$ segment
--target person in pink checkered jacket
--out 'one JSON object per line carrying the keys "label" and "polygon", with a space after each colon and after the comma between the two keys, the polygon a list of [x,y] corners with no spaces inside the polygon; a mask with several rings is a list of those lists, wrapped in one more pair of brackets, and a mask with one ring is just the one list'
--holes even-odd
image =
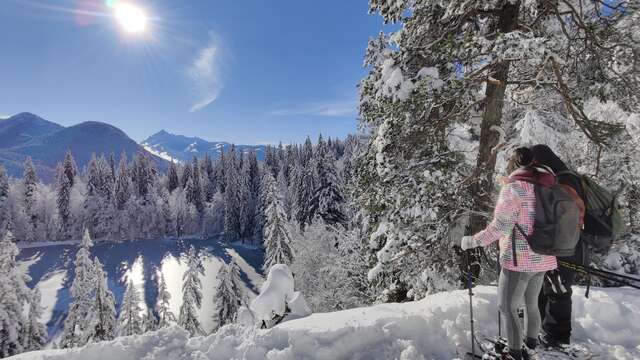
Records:
{"label": "person in pink checkered jacket", "polygon": [[[519,231],[514,231],[516,223],[529,235],[532,234],[535,217],[535,202],[534,183],[541,186],[552,186],[557,181],[554,174],[548,167],[532,165],[533,155],[529,148],[519,148],[514,151],[507,168],[510,174],[508,178],[504,180],[494,212],[493,220],[486,228],[473,236],[463,236],[460,246],[464,250],[480,246],[487,246],[498,241],[502,269],[499,277],[498,290],[498,304],[505,322],[509,352],[506,358],[518,360],[530,358],[538,344],[538,339],[541,323],[541,318],[538,306],[538,298],[546,272],[557,268],[557,262],[554,256],[541,255],[532,251],[526,240]],[[518,316],[518,308],[525,303],[525,313],[527,318],[526,327],[525,349],[523,350],[523,333]],[[515,244],[514,252],[511,244]],[[511,240],[515,235],[515,241]]]}

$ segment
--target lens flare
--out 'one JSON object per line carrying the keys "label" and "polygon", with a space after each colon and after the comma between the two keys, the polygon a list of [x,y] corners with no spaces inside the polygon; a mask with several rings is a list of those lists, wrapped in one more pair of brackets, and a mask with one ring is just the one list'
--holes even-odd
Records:
{"label": "lens flare", "polygon": [[115,17],[126,32],[133,33],[140,33],[145,31],[147,27],[147,16],[141,8],[130,3],[116,2],[113,7]]}

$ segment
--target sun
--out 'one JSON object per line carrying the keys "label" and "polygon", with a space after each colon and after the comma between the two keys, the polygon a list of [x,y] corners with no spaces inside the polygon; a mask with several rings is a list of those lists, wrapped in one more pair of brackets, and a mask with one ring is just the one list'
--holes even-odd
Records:
{"label": "sun", "polygon": [[130,3],[117,2],[114,6],[114,14],[123,30],[129,33],[141,33],[145,31],[147,27],[147,16],[143,10],[139,7]]}

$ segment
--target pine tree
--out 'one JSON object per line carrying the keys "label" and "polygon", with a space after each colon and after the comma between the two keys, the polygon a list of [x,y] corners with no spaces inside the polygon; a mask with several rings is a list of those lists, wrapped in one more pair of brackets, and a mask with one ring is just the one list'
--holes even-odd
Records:
{"label": "pine tree", "polygon": [[345,222],[345,216],[343,212],[343,204],[344,200],[340,186],[340,181],[337,174],[335,159],[320,136],[314,157],[312,163],[317,181],[316,186],[310,200],[308,221],[312,221],[315,216],[320,216],[327,224],[332,225]]}
{"label": "pine tree", "polygon": [[192,172],[191,166],[189,164],[185,164],[183,168],[181,180],[181,185],[184,189],[185,188],[188,181],[191,178]]}
{"label": "pine tree", "polygon": [[70,289],[72,300],[70,304],[68,314],[65,320],[60,346],[64,348],[76,347],[86,344],[88,331],[90,325],[89,321],[93,317],[95,290],[95,282],[96,284],[94,263],[90,258],[90,249],[93,244],[87,228],[85,229],[83,239],[80,248],[76,254],[75,264],[75,277]]}
{"label": "pine tree", "polygon": [[60,232],[63,239],[68,239],[71,235],[70,222],[70,200],[71,190],[75,183],[76,169],[76,165],[70,150],[68,150],[62,164],[58,169],[56,177],[57,205],[58,214],[61,222],[60,225]]}
{"label": "pine tree", "polygon": [[171,295],[167,288],[167,286],[163,274],[160,274],[158,286],[158,301],[156,305],[156,311],[158,315],[158,321],[157,328],[164,328],[169,326],[175,323],[176,321],[175,315],[171,312],[169,303],[171,298]]}
{"label": "pine tree", "polygon": [[109,154],[108,162],[109,168],[109,183],[111,184],[112,188],[115,184],[116,179],[117,175],[116,163],[114,151]]}
{"label": "pine tree", "polygon": [[189,178],[185,187],[185,192],[187,199],[188,203],[193,204],[201,215],[204,207],[200,172],[197,159],[194,155],[193,160],[191,174],[190,178]]}
{"label": "pine tree", "polygon": [[240,221],[241,211],[241,207],[240,190],[241,192],[240,178],[237,163],[235,148],[232,146],[227,158],[226,181],[226,186],[224,195],[225,207],[225,212],[224,231],[225,235],[229,241],[237,240],[241,238],[241,225]]}
{"label": "pine tree", "polygon": [[[492,207],[496,160],[495,151],[502,134],[504,104],[510,101],[525,103],[544,92],[553,91],[562,99],[563,110],[594,144],[602,145],[621,127],[590,118],[584,110],[585,99],[595,96],[603,100],[617,100],[625,107],[637,107],[640,85],[637,67],[629,61],[640,52],[638,43],[630,40],[636,30],[626,9],[612,8],[599,1],[573,3],[569,1],[502,1],[489,3],[464,0],[441,1],[429,0],[407,1],[371,0],[370,10],[381,14],[386,22],[402,22],[401,30],[389,37],[383,34],[370,42],[365,61],[371,73],[360,83],[362,128],[371,129],[371,136],[363,154],[357,191],[367,208],[364,218],[374,222],[363,225],[377,238],[372,240],[378,261],[370,277],[387,284],[381,287],[381,293],[387,285],[400,289],[398,300],[402,300],[420,278],[424,278],[423,269],[410,265],[428,262],[435,267],[434,273],[452,275],[451,251],[445,248],[449,233],[448,224],[455,228],[465,223],[466,234],[472,234],[484,228]],[[465,155],[449,143],[448,136],[455,128],[462,129],[478,140],[476,158],[460,167]],[[478,274],[481,250],[474,250],[459,258],[459,266]],[[460,189],[447,188],[443,183],[456,184]],[[421,216],[406,216],[412,209]]]}
{"label": "pine tree", "polygon": [[91,235],[95,238],[100,238],[108,234],[110,230],[109,225],[111,223],[109,207],[113,193],[113,189],[110,180],[110,172],[108,163],[104,156],[97,157],[93,154],[87,168],[87,181],[86,186],[87,190],[84,203],[84,209],[85,223]]}
{"label": "pine tree", "polygon": [[203,170],[203,177],[206,181],[204,183],[204,191],[205,201],[209,202],[213,201],[217,188],[217,181],[215,168],[212,160],[210,155],[206,154],[204,159]]}
{"label": "pine tree", "polygon": [[180,309],[178,324],[183,328],[189,332],[191,336],[199,335],[203,335],[204,331],[198,318],[197,311],[201,306],[202,300],[202,284],[199,275],[204,275],[204,268],[196,253],[195,249],[192,245],[187,254],[187,269],[183,276],[183,284],[182,289],[183,299],[183,303]]}
{"label": "pine tree", "polygon": [[299,170],[300,171],[296,176],[301,176],[298,179],[300,186],[296,193],[297,197],[295,204],[294,211],[295,218],[303,229],[306,224],[310,224],[315,214],[312,212],[311,203],[317,184],[316,174],[314,170],[313,162],[310,159],[303,168],[302,166]]}
{"label": "pine tree", "polygon": [[150,200],[148,196],[150,193],[155,180],[156,170],[153,165],[146,152],[146,151],[141,150],[134,156],[132,168],[132,175],[135,192],[140,199],[142,199],[143,205],[146,205]]}
{"label": "pine tree", "polygon": [[239,193],[240,205],[240,223],[241,227],[240,231],[242,240],[247,239],[253,236],[255,224],[254,225],[255,217],[255,194],[253,190],[253,172],[255,171],[252,167],[252,161],[248,160],[244,161],[239,180],[240,189]]}
{"label": "pine tree", "polygon": [[37,184],[38,180],[36,173],[36,171],[30,156],[28,156],[22,165],[24,169],[22,182],[23,184],[23,207],[25,216],[27,220],[26,239],[28,241],[34,241],[36,229],[38,225],[38,219],[35,207],[36,201]]}
{"label": "pine tree", "polygon": [[124,210],[125,206],[131,195],[131,179],[128,173],[127,158],[126,153],[123,151],[121,155],[115,185],[115,201],[117,210],[121,211]]}
{"label": "pine tree", "polygon": [[93,316],[90,320],[90,325],[85,336],[88,342],[104,341],[114,339],[116,335],[116,314],[115,299],[111,291],[108,286],[108,282],[107,275],[97,257],[94,262],[95,292]]}
{"label": "pine tree", "polygon": [[221,148],[219,158],[215,165],[215,176],[217,183],[217,188],[220,193],[224,194],[226,190],[226,169],[227,163],[224,151]]}
{"label": "pine tree", "polygon": [[266,221],[264,229],[264,233],[265,259],[263,268],[266,273],[274,264],[283,264],[290,265],[293,260],[293,255],[290,244],[291,240],[284,212],[281,201],[277,192],[275,181],[269,172],[265,176],[265,189],[266,193],[265,198],[266,202],[265,217]]}
{"label": "pine tree", "polygon": [[169,193],[173,192],[174,190],[180,186],[180,181],[178,176],[177,167],[174,161],[172,160],[170,164],[167,177],[168,177],[167,190],[168,188]]}
{"label": "pine tree", "polygon": [[9,190],[9,185],[8,178],[5,167],[0,164],[0,233],[2,233],[8,229],[9,223],[9,219],[10,213],[8,204]]}
{"label": "pine tree", "polygon": [[152,309],[148,307],[146,312],[142,320],[142,332],[144,333],[157,330],[158,328],[158,320],[154,314]]}
{"label": "pine tree", "polygon": [[143,320],[140,314],[142,310],[140,305],[141,297],[132,280],[129,280],[124,294],[119,316],[118,317],[118,336],[127,336],[139,334],[143,332]]}
{"label": "pine tree", "polygon": [[30,298],[31,293],[26,284],[30,279],[26,274],[19,270],[16,259],[19,250],[13,241],[13,234],[8,230],[0,240],[0,357],[5,357],[17,354],[23,351],[23,342],[21,338],[24,328],[28,323],[24,316],[24,300]]}
{"label": "pine tree", "polygon": [[240,270],[233,259],[229,264],[223,264],[217,275],[218,285],[214,301],[216,308],[216,312],[214,315],[214,332],[221,327],[227,324],[234,322],[239,308],[242,302],[242,295],[240,285]]}
{"label": "pine tree", "polygon": [[262,175],[256,192],[256,198],[255,213],[253,238],[258,244],[262,244],[263,238],[263,231],[265,220],[265,212],[264,210],[266,201],[264,187],[263,183],[264,175]]}
{"label": "pine tree", "polygon": [[47,331],[45,325],[39,321],[42,317],[43,309],[41,305],[41,294],[39,288],[37,287],[31,291],[31,296],[29,299],[29,311],[27,323],[25,325],[22,337],[23,339],[23,347],[25,351],[35,351],[43,348],[47,341]]}

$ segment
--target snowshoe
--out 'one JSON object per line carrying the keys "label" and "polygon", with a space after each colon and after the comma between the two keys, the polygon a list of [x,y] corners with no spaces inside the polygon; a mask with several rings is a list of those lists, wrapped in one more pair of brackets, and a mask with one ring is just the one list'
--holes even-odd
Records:
{"label": "snowshoe", "polygon": [[562,345],[555,347],[542,348],[537,351],[538,355],[540,359],[563,359],[584,360],[588,360],[592,359],[596,357],[589,348],[583,345],[577,344],[572,344],[570,345]]}

